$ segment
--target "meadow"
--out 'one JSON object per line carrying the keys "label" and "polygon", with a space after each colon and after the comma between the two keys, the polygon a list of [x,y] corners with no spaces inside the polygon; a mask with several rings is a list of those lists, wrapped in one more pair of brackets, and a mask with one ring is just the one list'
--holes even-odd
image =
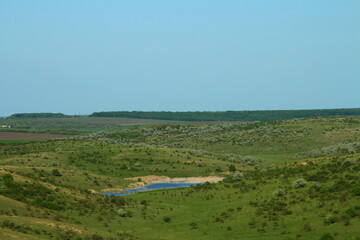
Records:
{"label": "meadow", "polygon": [[[6,239],[205,239],[315,239],[319,240],[340,239],[360,239],[360,117],[328,117],[242,124],[160,124],[114,129],[37,142],[9,143],[0,145],[0,239]],[[223,181],[184,188],[150,191],[122,197],[108,196],[96,193],[109,189],[123,188],[145,181],[139,177],[148,175],[174,177],[225,176]]]}

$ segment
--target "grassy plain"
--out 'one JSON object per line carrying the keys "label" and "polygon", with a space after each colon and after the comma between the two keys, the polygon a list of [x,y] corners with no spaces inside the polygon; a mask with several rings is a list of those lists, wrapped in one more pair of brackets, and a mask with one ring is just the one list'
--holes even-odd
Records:
{"label": "grassy plain", "polygon": [[117,130],[134,127],[151,125],[162,124],[190,124],[186,122],[167,120],[140,119],[124,118],[84,117],[58,117],[56,118],[6,118],[0,119],[0,125],[10,125],[11,128],[0,129],[0,131],[28,132],[61,134],[74,135],[93,132]]}
{"label": "grassy plain", "polygon": [[[360,223],[360,117],[333,117],[246,124],[157,125],[90,134],[61,139],[30,143],[0,145],[0,239],[6,239],[270,239],[352,239],[360,239],[359,229]],[[110,197],[94,193],[107,188],[125,187],[131,182],[124,178],[153,175],[176,177],[223,175],[229,177],[217,184],[207,184],[181,189],[161,190],[139,193],[124,197]],[[228,175],[231,164],[239,171]]]}

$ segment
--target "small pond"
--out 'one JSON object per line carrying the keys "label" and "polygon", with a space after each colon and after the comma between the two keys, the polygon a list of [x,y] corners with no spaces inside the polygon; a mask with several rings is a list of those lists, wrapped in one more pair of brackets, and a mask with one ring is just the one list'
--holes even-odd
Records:
{"label": "small pond", "polygon": [[137,192],[149,191],[154,190],[164,189],[171,188],[180,188],[192,186],[202,184],[204,183],[154,183],[156,184],[152,184],[145,187],[133,189],[124,190],[122,193],[110,193],[104,192],[106,193],[101,193],[99,194],[104,194],[110,196],[114,195],[115,196],[124,196],[133,194]]}

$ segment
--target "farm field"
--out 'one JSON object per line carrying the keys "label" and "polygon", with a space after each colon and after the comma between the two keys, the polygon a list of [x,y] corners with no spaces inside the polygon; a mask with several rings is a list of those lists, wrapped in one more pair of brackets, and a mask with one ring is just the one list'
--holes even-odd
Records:
{"label": "farm field", "polygon": [[[97,132],[38,142],[0,145],[0,239],[146,239],[259,239],[270,240],[274,239],[293,240],[359,239],[360,213],[360,117],[329,117],[243,124],[201,124],[187,125],[171,124],[153,125],[102,132]],[[108,196],[98,193],[141,187],[162,180],[189,178],[194,179],[199,177],[206,178],[226,177],[223,181],[184,188],[149,191],[127,196]]]}
{"label": "farm field", "polygon": [[66,137],[65,135],[49,134],[26,133],[8,132],[0,132],[0,141],[3,140],[46,140],[58,138]]}

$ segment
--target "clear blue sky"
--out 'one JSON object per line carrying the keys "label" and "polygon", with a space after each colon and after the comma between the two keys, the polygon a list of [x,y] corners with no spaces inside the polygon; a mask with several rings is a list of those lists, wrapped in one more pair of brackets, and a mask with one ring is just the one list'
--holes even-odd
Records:
{"label": "clear blue sky", "polygon": [[212,0],[75,0],[50,1],[46,0],[0,0],[0,116],[21,112],[61,112],[71,114],[85,114],[97,111],[122,110],[146,110],[185,111],[290,109],[339,108],[360,107],[360,0],[354,0]]}

